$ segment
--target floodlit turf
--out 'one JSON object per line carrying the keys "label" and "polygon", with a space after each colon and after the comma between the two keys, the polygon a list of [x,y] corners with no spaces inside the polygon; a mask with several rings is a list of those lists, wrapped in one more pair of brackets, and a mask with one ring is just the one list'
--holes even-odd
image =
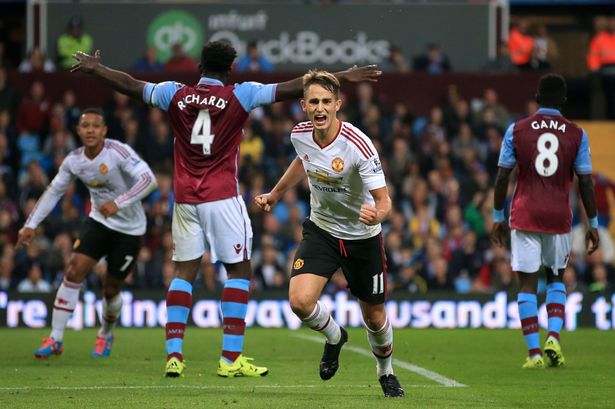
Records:
{"label": "floodlit turf", "polygon": [[248,328],[245,348],[248,356],[256,357],[255,364],[269,366],[270,374],[263,378],[218,378],[216,370],[222,331],[188,328],[185,346],[187,368],[184,378],[164,379],[164,333],[162,329],[121,329],[116,332],[116,341],[110,358],[97,360],[90,356],[95,340],[95,330],[66,331],[64,355],[45,361],[35,360],[32,354],[49,329],[0,329],[0,408],[191,408],[372,408],[606,408],[615,406],[615,332],[584,330],[564,334],[563,345],[567,366],[561,369],[522,370],[525,344],[518,330],[395,330],[395,358],[402,362],[394,368],[407,396],[401,399],[384,399],[376,377],[374,359],[364,355],[368,348],[365,332],[357,329],[349,330],[349,344],[342,352],[340,369],[332,380],[323,383],[318,376],[318,363],[323,343],[313,341],[314,333],[307,330],[294,331]]}

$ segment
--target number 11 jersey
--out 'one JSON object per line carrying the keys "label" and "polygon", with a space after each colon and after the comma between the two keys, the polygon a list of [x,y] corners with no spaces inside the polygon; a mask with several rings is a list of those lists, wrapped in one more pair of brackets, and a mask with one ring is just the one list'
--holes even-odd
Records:
{"label": "number 11 jersey", "polygon": [[505,168],[517,167],[517,179],[513,195],[510,217],[510,225],[512,229],[524,231],[554,234],[571,232],[572,213],[569,202],[570,189],[574,174],[592,174],[592,166],[588,139],[584,130],[562,116],[557,109],[541,108],[535,114],[516,122],[509,127],[504,137],[498,165]]}
{"label": "number 11 jersey", "polygon": [[188,86],[175,82],[147,83],[144,89],[143,98],[147,104],[160,108],[168,112],[174,138],[174,184],[175,202],[195,204],[220,200],[236,197],[239,193],[238,179],[239,151],[244,126],[250,111],[258,106],[274,103],[276,85],[251,82],[225,86],[221,81],[212,78],[202,77],[196,86]]}

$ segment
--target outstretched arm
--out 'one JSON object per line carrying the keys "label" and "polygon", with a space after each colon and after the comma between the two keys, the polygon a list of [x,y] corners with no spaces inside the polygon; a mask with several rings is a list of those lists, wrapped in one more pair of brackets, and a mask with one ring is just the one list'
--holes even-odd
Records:
{"label": "outstretched arm", "polygon": [[288,190],[295,186],[304,178],[305,174],[301,159],[297,156],[290,165],[279,181],[271,191],[271,192],[257,196],[255,199],[256,204],[262,209],[267,212],[269,212],[284,194]]}
{"label": "outstretched arm", "polygon": [[[382,73],[382,71],[378,69],[376,65],[370,65],[358,67],[356,65],[348,69],[334,74],[341,83],[346,82],[360,82],[362,81],[377,82],[378,78]],[[292,80],[277,84],[275,98],[275,102],[299,98],[303,96],[303,77],[299,77]]]}
{"label": "outstretched arm", "polygon": [[79,51],[72,55],[77,62],[71,67],[71,72],[83,71],[82,72],[94,75],[100,78],[115,90],[127,95],[136,99],[142,100],[143,92],[146,83],[136,79],[124,72],[112,69],[104,65],[100,62],[101,56],[100,50],[96,50],[94,56],[89,55]]}
{"label": "outstretched arm", "polygon": [[506,168],[500,166],[497,173],[494,191],[494,221],[491,233],[491,238],[494,244],[500,247],[504,246],[506,233],[506,224],[504,218],[504,204],[508,188],[509,177],[513,169],[514,168]]}
{"label": "outstretched arm", "polygon": [[597,214],[594,189],[592,178],[590,174],[583,174],[578,176],[580,194],[587,217],[589,221],[589,228],[585,236],[586,248],[589,254],[591,254],[597,250],[599,246],[599,237],[597,229],[598,224],[597,219]]}
{"label": "outstretched arm", "polygon": [[38,226],[54,208],[66,190],[73,179],[73,177],[67,166],[64,162],[60,167],[58,173],[54,178],[43,194],[38,200],[34,208],[28,217],[24,225],[18,234],[17,246],[28,246],[35,235],[35,231]]}

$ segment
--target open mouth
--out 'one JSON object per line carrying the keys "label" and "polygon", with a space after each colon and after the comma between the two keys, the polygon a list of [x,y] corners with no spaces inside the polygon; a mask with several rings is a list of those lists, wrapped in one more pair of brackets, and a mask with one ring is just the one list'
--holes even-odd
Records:
{"label": "open mouth", "polygon": [[327,115],[318,114],[314,116],[314,122],[316,126],[321,126],[325,125],[327,117],[325,116]]}

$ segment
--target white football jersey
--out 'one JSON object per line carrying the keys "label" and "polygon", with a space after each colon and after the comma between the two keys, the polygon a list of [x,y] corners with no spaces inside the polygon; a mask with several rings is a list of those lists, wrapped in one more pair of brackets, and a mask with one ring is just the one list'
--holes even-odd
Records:
{"label": "white football jersey", "polygon": [[320,146],[313,138],[313,124],[306,121],[295,126],[291,133],[291,140],[298,155],[301,159],[309,182],[311,197],[310,201],[311,209],[310,219],[318,226],[337,238],[353,240],[370,238],[381,232],[381,225],[368,226],[358,221],[361,205],[367,203],[373,206],[375,202],[370,191],[387,186],[378,154],[371,140],[362,132],[350,123],[340,121],[340,127],[335,138],[327,146]]}
{"label": "white football jersey", "polygon": [[[53,209],[71,182],[76,178],[80,179],[88,188],[91,199],[91,210],[89,216],[109,228],[118,232],[130,235],[143,235],[146,230],[146,217],[140,200],[156,188],[157,184],[154,174],[149,167],[134,151],[130,146],[114,140],[107,139],[101,152],[93,159],[89,159],[85,154],[85,148],[81,147],[70,152],[63,161],[57,174],[37,203],[24,226],[35,229],[47,216]],[[117,213],[107,218],[100,213],[98,209],[107,201],[115,201],[119,209]]]}

